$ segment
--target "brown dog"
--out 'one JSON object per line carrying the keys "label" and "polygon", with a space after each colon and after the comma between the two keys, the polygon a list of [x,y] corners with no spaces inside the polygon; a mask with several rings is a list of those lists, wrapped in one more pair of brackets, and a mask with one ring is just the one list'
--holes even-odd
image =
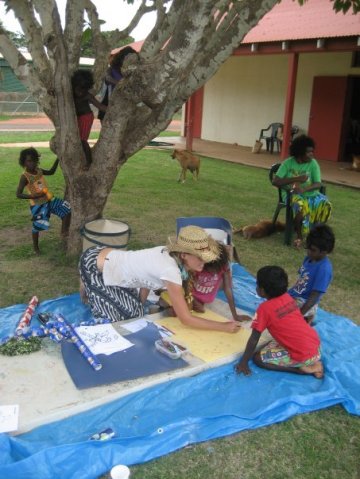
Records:
{"label": "brown dog", "polygon": [[242,233],[245,239],[257,239],[265,237],[270,235],[275,232],[280,231],[284,231],[286,225],[278,220],[274,225],[271,220],[262,220],[254,225],[249,225],[239,229],[233,231],[234,234],[238,233]]}
{"label": "brown dog", "polygon": [[187,170],[191,171],[193,175],[193,179],[197,180],[199,176],[200,164],[200,158],[197,156],[186,150],[181,150],[175,149],[172,154],[171,157],[178,160],[182,169],[178,181],[184,183],[186,178],[186,174]]}

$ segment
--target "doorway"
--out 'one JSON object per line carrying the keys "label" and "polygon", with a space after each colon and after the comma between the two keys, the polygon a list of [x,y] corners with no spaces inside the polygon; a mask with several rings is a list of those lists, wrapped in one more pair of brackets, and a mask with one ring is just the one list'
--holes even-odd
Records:
{"label": "doorway", "polygon": [[344,161],[352,161],[354,156],[360,156],[360,77],[349,77],[348,100],[347,116],[346,120],[345,137],[343,155]]}
{"label": "doorway", "polygon": [[360,77],[350,76],[338,76],[320,77],[314,77],[308,130],[311,137],[314,138],[316,145],[316,158],[321,160],[340,161],[352,161],[353,154],[360,154]]}

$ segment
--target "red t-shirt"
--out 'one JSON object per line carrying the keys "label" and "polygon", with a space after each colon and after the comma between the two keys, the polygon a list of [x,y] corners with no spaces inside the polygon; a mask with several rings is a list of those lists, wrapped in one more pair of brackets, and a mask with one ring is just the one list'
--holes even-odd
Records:
{"label": "red t-shirt", "polygon": [[267,300],[258,307],[256,314],[251,326],[252,328],[261,333],[267,328],[274,339],[288,351],[291,358],[298,362],[303,362],[317,354],[320,344],[320,340],[315,329],[308,324],[303,317],[294,299],[287,293],[278,297]]}

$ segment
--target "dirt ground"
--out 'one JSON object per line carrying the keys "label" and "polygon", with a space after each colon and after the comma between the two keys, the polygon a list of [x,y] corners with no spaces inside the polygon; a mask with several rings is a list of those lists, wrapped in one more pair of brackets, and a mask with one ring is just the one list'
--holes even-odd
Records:
{"label": "dirt ground", "polygon": [[[53,131],[54,127],[52,123],[48,117],[44,116],[35,116],[33,117],[29,117],[9,119],[9,120],[0,121],[0,131]],[[167,126],[167,131],[181,131],[181,120],[174,120]],[[101,122],[97,119],[95,119],[93,124],[92,131],[95,132],[100,131],[101,127]]]}

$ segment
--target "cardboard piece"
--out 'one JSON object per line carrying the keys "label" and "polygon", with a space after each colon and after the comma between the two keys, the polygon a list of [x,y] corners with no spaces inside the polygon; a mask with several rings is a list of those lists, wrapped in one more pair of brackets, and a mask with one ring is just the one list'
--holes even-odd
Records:
{"label": "cardboard piece", "polygon": [[[175,334],[170,339],[175,342],[183,345],[196,357],[208,363],[228,357],[233,354],[242,353],[245,349],[248,340],[251,334],[251,330],[243,326],[238,332],[233,334],[216,331],[199,330],[183,325],[178,318],[172,317],[168,317],[154,322],[157,324],[163,326]],[[207,310],[205,313],[192,313],[196,316],[205,318],[211,320],[225,322],[229,320],[212,311]]]}

